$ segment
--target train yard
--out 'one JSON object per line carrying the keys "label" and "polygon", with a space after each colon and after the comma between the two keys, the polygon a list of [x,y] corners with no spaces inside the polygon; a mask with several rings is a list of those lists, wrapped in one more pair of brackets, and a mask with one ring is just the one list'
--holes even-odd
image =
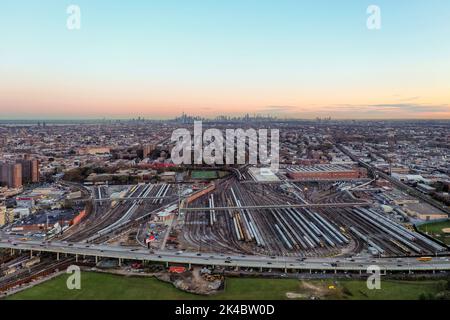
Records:
{"label": "train yard", "polygon": [[[160,262],[165,258],[189,262],[205,255],[219,255],[217,263],[231,263],[230,258],[221,258],[229,255],[235,259],[257,259],[250,264],[264,265],[266,259],[294,259],[288,266],[302,268],[306,259],[351,259],[355,257],[371,259],[381,258],[429,256],[447,253],[447,247],[413,230],[401,222],[404,213],[398,210],[395,215],[387,215],[381,208],[384,194],[372,186],[372,181],[346,182],[301,182],[284,179],[271,183],[247,183],[245,172],[242,181],[233,176],[202,185],[192,192],[192,185],[183,186],[168,183],[146,184],[119,187],[95,186],[90,188],[91,200],[86,206],[87,214],[82,220],[60,233],[45,239],[39,247],[43,252],[32,254],[26,253],[2,254],[0,266],[0,292],[10,291],[51,275],[74,263],[84,263],[70,254],[60,259],[58,248],[76,252],[86,250],[96,251],[94,264],[91,256],[90,265],[96,265],[98,256],[109,257],[103,253],[111,247],[112,256],[124,256],[144,250]],[[45,251],[53,242],[57,245],[56,249]],[[191,190],[182,196],[182,188]],[[58,252],[57,261],[50,252]],[[194,254],[182,259],[180,254]],[[99,244],[107,249],[95,249]],[[329,262],[320,265],[329,268]],[[22,239],[26,242],[35,239]]]}
{"label": "train yard", "polygon": [[[244,183],[233,177],[229,177],[204,186],[195,196],[186,196],[181,199],[179,185],[163,183],[155,184],[140,184],[119,189],[106,186],[91,187],[92,199],[90,211],[82,221],[55,236],[54,240],[68,243],[117,244],[112,241],[122,235],[129,236],[127,244],[147,246],[149,238],[159,244],[154,248],[237,254],[296,257],[323,257],[346,256],[363,253],[374,256],[428,255],[446,251],[444,246],[404,226],[400,222],[385,215],[380,208],[380,195],[374,193],[369,181],[351,188],[344,182],[301,182],[285,180],[270,184]],[[166,210],[175,212],[174,218],[161,222],[158,216]],[[178,211],[178,203],[182,203],[184,209],[193,208],[197,211]],[[328,207],[307,207],[315,204],[331,205]],[[367,206],[356,206],[364,202]]]}
{"label": "train yard", "polygon": [[[341,184],[321,183],[314,184],[283,182],[268,185],[246,184],[231,180],[218,184],[214,191],[195,200],[190,206],[198,208],[204,207],[206,211],[186,211],[183,236],[188,249],[251,254],[311,257],[348,256],[365,252],[369,255],[376,256],[425,255],[446,251],[445,247],[418,233],[404,227],[398,222],[388,218],[382,213],[376,201],[371,201],[369,207],[295,208],[270,208],[279,204],[299,203],[351,203],[358,199],[346,188],[341,188]],[[247,209],[254,205],[269,207],[269,209]],[[217,207],[228,207],[234,209],[218,211]]]}
{"label": "train yard", "polygon": [[[93,213],[83,221],[66,232],[60,239],[71,242],[90,242],[97,243],[103,239],[107,238],[129,222],[147,213],[157,209],[172,199],[176,199],[176,190],[173,185],[165,184],[151,185],[153,184],[144,184],[131,187],[124,192],[124,198],[133,198],[129,201],[125,200],[112,201],[108,200],[95,202]],[[95,200],[101,200],[110,197],[105,187],[95,187]],[[153,198],[147,201],[146,198]]]}

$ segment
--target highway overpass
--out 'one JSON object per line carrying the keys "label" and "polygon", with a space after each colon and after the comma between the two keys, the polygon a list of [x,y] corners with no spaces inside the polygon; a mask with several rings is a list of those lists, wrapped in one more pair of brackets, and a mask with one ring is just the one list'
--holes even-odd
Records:
{"label": "highway overpass", "polygon": [[211,253],[160,251],[151,252],[143,248],[135,248],[115,246],[81,244],[77,243],[57,242],[46,243],[32,240],[22,241],[10,238],[0,240],[0,248],[6,249],[27,251],[32,253],[41,252],[55,253],[59,259],[60,254],[74,255],[78,259],[86,256],[95,257],[97,262],[99,258],[113,258],[119,260],[119,264],[124,260],[129,260],[162,262],[168,264],[179,264],[205,266],[213,266],[262,269],[278,269],[287,271],[309,272],[318,271],[335,273],[340,272],[349,272],[366,273],[369,266],[375,265],[379,266],[383,273],[388,272],[429,272],[450,271],[450,263],[447,257],[434,257],[432,261],[422,263],[415,258],[404,258],[400,259],[394,258],[372,258],[366,259],[356,258],[352,261],[342,258],[308,258],[304,260],[294,257],[277,257],[234,255]]}

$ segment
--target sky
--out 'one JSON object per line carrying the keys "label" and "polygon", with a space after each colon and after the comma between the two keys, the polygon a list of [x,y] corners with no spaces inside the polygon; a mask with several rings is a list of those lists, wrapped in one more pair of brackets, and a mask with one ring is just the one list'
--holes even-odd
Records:
{"label": "sky", "polygon": [[[163,119],[185,113],[211,117],[218,115],[268,114],[284,118],[300,118],[331,117],[335,119],[450,119],[450,1],[446,0],[232,0],[39,0],[0,0],[0,119],[37,119],[126,118],[141,117]],[[381,11],[381,30],[367,29],[367,7],[376,4]],[[68,6],[74,4],[81,9],[80,30],[67,29]]]}

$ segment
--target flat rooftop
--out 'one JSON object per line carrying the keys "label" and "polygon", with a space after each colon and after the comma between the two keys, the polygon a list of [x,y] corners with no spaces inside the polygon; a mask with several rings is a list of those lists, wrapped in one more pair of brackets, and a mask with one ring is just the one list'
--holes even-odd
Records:
{"label": "flat rooftop", "polygon": [[306,166],[290,166],[285,169],[289,172],[340,172],[344,172],[353,171],[354,169],[349,166],[340,164],[318,164],[320,165]]}
{"label": "flat rooftop", "polygon": [[249,174],[250,174],[255,181],[264,182],[280,181],[280,180],[270,168],[259,168],[253,167],[248,169]]}

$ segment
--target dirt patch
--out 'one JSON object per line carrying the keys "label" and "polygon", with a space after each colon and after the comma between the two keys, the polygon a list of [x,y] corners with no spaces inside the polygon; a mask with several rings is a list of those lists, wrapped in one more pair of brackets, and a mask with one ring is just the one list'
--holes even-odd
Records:
{"label": "dirt patch", "polygon": [[342,289],[337,284],[328,282],[326,281],[314,283],[305,281],[301,281],[298,292],[287,292],[285,296],[289,299],[328,299],[339,298],[342,294]]}
{"label": "dirt patch", "polygon": [[187,271],[183,273],[179,274],[175,273],[170,273],[166,272],[155,275],[159,280],[171,283],[177,288],[184,291],[196,294],[203,295],[210,295],[215,294],[219,292],[223,289],[223,280],[206,281],[203,277],[199,275],[199,270],[195,269],[192,271]]}
{"label": "dirt patch", "polygon": [[287,292],[286,295],[287,298],[290,299],[308,299],[308,295],[306,294],[291,292]]}

